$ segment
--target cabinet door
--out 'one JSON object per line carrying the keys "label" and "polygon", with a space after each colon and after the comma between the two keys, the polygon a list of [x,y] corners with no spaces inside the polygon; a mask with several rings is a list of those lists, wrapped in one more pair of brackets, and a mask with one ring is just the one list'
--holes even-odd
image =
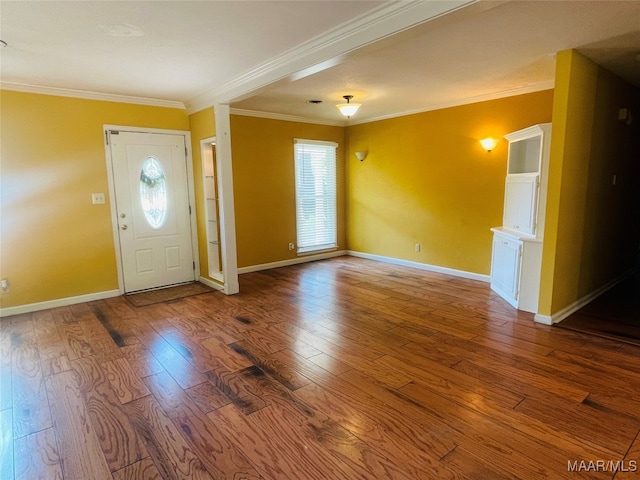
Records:
{"label": "cabinet door", "polygon": [[515,240],[508,239],[499,235],[494,235],[492,254],[491,285],[497,292],[506,295],[512,303],[517,302],[518,297],[521,263],[521,255],[522,243]]}
{"label": "cabinet door", "polygon": [[503,226],[511,230],[530,235],[535,235],[537,213],[538,195],[538,175],[509,175],[506,180],[505,193],[505,200]]}

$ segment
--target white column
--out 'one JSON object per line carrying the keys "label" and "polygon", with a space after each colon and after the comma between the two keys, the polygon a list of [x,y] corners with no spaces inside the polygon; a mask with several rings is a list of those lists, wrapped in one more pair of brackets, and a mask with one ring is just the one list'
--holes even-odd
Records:
{"label": "white column", "polygon": [[219,208],[220,220],[221,252],[223,264],[224,280],[224,293],[229,295],[239,293],[237,258],[236,237],[233,180],[231,142],[230,113],[229,105],[217,104],[214,106],[216,130],[216,151],[219,168],[219,183],[221,187]]}

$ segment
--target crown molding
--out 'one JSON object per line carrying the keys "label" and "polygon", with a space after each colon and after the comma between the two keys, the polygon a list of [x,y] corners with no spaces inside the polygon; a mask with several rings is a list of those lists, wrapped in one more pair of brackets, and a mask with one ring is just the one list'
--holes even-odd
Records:
{"label": "crown molding", "polygon": [[500,99],[535,92],[552,89],[554,88],[554,80],[550,81],[537,83],[520,88],[507,90],[461,99],[457,101],[447,102],[436,104],[423,108],[395,113],[376,117],[368,118],[361,121],[351,121],[348,126],[364,124],[384,120],[437,110],[471,104]]}
{"label": "crown molding", "polygon": [[346,54],[356,49],[424,22],[436,18],[473,3],[478,0],[457,0],[430,2],[417,0],[413,1],[388,2],[380,7],[335,28],[261,64],[228,82],[203,92],[186,102],[186,107],[189,113],[194,113],[217,103],[226,104],[240,100],[275,82],[308,69],[314,73],[330,67],[341,61]]}
{"label": "crown molding", "polygon": [[308,118],[294,115],[265,112],[250,110],[231,108],[229,113],[236,115],[261,118],[268,119],[312,124],[319,125],[334,126],[343,127],[347,126],[347,122],[333,121],[329,120]]}
{"label": "crown molding", "polygon": [[554,81],[542,82],[515,89],[506,90],[478,96],[470,97],[453,102],[449,102],[432,105],[428,107],[395,113],[387,115],[369,118],[359,121],[334,121],[322,119],[303,117],[292,115],[250,110],[231,108],[229,113],[237,115],[269,119],[322,125],[345,127],[369,123],[437,110],[504,98],[530,93],[552,89],[554,88]]}
{"label": "crown molding", "polygon": [[326,125],[334,127],[347,127],[386,120],[393,118],[403,117],[445,108],[459,107],[465,105],[521,95],[554,89],[554,81],[549,81],[528,85],[525,87],[469,97],[458,101],[452,102],[441,103],[422,108],[369,118],[359,121],[336,121],[314,118],[303,117],[281,113],[262,112],[255,110],[246,110],[239,108],[231,108],[229,112],[233,115],[241,115],[247,117],[251,117],[264,118],[272,120],[280,120],[288,122],[310,123],[316,125]]}
{"label": "crown molding", "polygon": [[66,97],[113,102],[181,109],[185,109],[184,102],[148,98],[124,95],[112,94],[88,91],[46,86],[4,82],[0,82],[0,89],[4,90]]}

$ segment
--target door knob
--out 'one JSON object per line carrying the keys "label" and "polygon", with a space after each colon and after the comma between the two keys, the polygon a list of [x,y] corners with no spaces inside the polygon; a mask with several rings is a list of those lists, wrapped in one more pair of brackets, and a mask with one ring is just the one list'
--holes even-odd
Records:
{"label": "door knob", "polygon": [[128,226],[125,224],[121,226],[122,231],[123,230],[127,230]]}
{"label": "door knob", "polygon": [[121,213],[120,216],[121,218],[125,218],[127,216],[123,213]]}

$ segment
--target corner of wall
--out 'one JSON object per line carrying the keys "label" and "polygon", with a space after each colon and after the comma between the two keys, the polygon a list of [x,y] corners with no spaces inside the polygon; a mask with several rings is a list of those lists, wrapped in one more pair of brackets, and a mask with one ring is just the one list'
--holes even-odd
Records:
{"label": "corner of wall", "polygon": [[[552,118],[553,130],[551,147],[542,268],[538,315],[558,318],[625,273],[636,264],[637,245],[630,241],[629,211],[640,215],[633,205],[637,203],[638,180],[630,166],[638,153],[638,142],[632,142],[638,132],[622,124],[618,119],[618,110],[623,103],[640,101],[639,90],[574,50],[566,50],[556,54],[556,77]],[[619,169],[618,182],[612,182],[612,177]]]}
{"label": "corner of wall", "polygon": [[538,314],[545,317],[550,317],[553,294],[559,215],[560,196],[562,183],[562,168],[566,130],[569,87],[573,50],[566,50],[557,53],[556,58],[555,84],[552,111],[552,135],[550,151],[544,237],[541,272],[541,281],[538,305]]}

